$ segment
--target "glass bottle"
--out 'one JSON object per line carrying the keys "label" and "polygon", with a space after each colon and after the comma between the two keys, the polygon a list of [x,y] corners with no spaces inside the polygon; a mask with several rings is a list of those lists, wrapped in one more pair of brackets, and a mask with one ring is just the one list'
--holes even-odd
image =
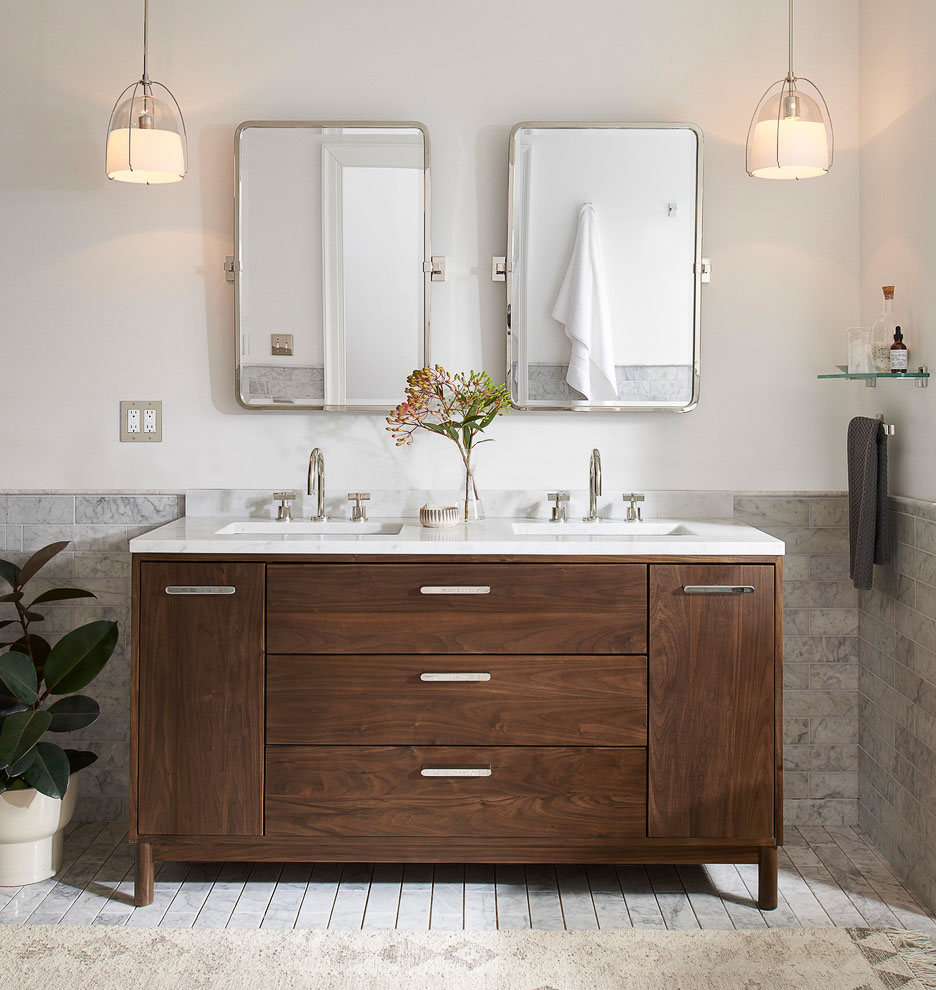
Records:
{"label": "glass bottle", "polygon": [[892,373],[897,374],[906,373],[908,369],[908,349],[906,345],[903,341],[901,327],[897,325],[894,337],[894,342],[890,348],[890,369]]}
{"label": "glass bottle", "polygon": [[890,348],[897,326],[897,319],[893,310],[894,286],[882,286],[884,300],[882,314],[872,325],[871,339],[872,355],[872,370],[877,373],[887,373],[891,372],[890,353]]}

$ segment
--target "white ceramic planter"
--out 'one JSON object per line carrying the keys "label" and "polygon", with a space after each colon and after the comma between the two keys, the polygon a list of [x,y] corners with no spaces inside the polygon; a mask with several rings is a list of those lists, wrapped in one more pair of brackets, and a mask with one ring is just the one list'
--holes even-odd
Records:
{"label": "white ceramic planter", "polygon": [[77,783],[73,775],[63,799],[50,798],[33,789],[9,790],[0,794],[0,886],[19,886],[47,879],[55,874],[62,865],[63,830],[73,816],[77,793]]}

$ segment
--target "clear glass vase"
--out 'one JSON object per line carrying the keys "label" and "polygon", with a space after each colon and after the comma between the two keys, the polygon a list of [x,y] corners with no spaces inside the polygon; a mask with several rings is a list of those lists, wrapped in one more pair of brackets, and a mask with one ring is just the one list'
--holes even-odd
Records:
{"label": "clear glass vase", "polygon": [[476,459],[474,453],[469,450],[465,474],[465,478],[461,493],[463,516],[465,522],[479,521],[485,519],[483,505],[478,490],[476,474]]}

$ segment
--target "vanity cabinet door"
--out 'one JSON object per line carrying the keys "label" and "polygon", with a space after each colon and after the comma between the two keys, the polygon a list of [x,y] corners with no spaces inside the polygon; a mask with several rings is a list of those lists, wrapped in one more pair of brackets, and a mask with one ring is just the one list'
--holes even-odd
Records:
{"label": "vanity cabinet door", "polygon": [[649,833],[650,837],[733,838],[767,838],[774,835],[775,708],[775,573],[772,565],[652,565],[650,574],[649,725]]}
{"label": "vanity cabinet door", "polygon": [[150,835],[261,835],[262,829],[264,647],[263,642],[264,563],[211,563],[144,562],[140,567],[137,713],[137,789],[138,833]]}

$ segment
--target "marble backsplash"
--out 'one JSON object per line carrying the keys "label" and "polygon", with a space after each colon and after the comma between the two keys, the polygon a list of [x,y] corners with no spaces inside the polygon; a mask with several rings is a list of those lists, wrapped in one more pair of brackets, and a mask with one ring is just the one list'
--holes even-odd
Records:
{"label": "marble backsplash", "polygon": [[[842,493],[790,492],[662,491],[645,493],[644,518],[736,518],[786,540],[784,733],[787,771],[785,817],[792,824],[855,824],[858,816],[858,598],[847,579],[847,505]],[[183,514],[270,517],[273,513],[272,491],[198,491],[184,493],[142,492],[0,492],[0,555],[20,563],[31,551],[59,539],[73,543],[43,574],[52,582],[84,587],[98,595],[96,599],[49,607],[45,630],[52,639],[83,621],[106,617],[120,622],[122,634],[116,655],[88,692],[101,701],[103,715],[93,726],[72,735],[73,744],[94,749],[102,759],[82,773],[78,815],[85,820],[124,820],[127,814],[129,731],[130,538]],[[543,491],[483,492],[489,517],[548,517],[549,504]],[[415,515],[426,501],[449,501],[453,493],[422,491],[400,492],[374,490],[368,506],[370,517]],[[617,494],[600,499],[601,514],[624,519],[626,505]],[[587,491],[572,489],[568,516],[573,519],[586,514]],[[348,517],[348,501],[338,496],[326,500],[330,516]],[[302,495],[293,511],[297,519],[312,513],[312,501]]]}

